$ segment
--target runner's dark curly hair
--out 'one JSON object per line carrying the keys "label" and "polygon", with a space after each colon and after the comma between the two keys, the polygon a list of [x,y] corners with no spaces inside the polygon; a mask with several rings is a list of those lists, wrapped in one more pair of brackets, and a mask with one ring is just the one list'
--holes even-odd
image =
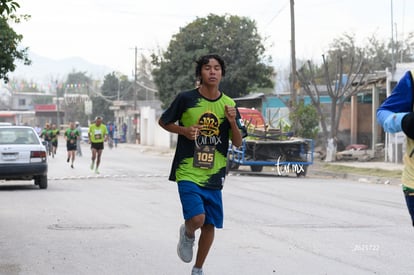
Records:
{"label": "runner's dark curly hair", "polygon": [[220,65],[221,67],[222,75],[224,78],[226,69],[225,67],[225,63],[224,61],[219,55],[215,54],[209,54],[207,55],[202,56],[197,60],[196,61],[197,66],[196,64],[195,74],[196,78],[200,81],[200,85],[202,83],[201,76],[201,70],[203,65],[208,64],[210,59],[216,59]]}

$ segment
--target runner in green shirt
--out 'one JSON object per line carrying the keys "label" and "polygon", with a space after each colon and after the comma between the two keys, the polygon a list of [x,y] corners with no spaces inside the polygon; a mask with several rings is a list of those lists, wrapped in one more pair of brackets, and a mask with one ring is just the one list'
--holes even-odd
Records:
{"label": "runner in green shirt", "polygon": [[51,130],[52,135],[52,139],[51,140],[53,153],[52,156],[53,156],[53,158],[57,151],[58,144],[59,128],[58,130],[56,124],[53,124],[52,127],[52,132]]}
{"label": "runner in green shirt", "polygon": [[[102,117],[98,116],[97,118],[96,116],[95,122],[89,126],[88,137],[89,135],[89,141],[91,145],[92,157],[92,162],[90,167],[92,171],[95,167],[95,173],[99,175],[99,166],[101,161],[101,157],[102,151],[104,148],[104,142],[106,142],[108,137],[107,129],[106,125],[102,123]],[[95,159],[96,161],[96,168],[95,165]]]}
{"label": "runner in green shirt", "polygon": [[77,141],[80,137],[80,133],[79,132],[75,127],[74,123],[70,121],[69,126],[69,128],[65,131],[64,136],[66,140],[67,144],[67,162],[70,162],[71,159],[71,168],[74,168],[75,154],[75,153],[77,149]]}
{"label": "runner in green shirt", "polygon": [[40,135],[41,139],[42,137],[46,143],[46,145],[47,151],[49,156],[52,155],[53,150],[52,147],[52,135],[53,135],[51,127],[49,123],[47,123],[46,122],[45,127],[42,131]]}

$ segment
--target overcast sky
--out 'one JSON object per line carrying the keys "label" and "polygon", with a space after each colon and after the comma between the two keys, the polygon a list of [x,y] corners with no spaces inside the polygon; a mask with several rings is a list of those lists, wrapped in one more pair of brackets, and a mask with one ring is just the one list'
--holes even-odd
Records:
{"label": "overcast sky", "polygon": [[[204,17],[210,13],[221,15],[228,14],[246,16],[255,20],[260,34],[268,39],[264,42],[269,54],[276,60],[289,60],[290,52],[290,11],[289,0],[213,0],[204,1],[184,0],[153,0],[147,1],[129,0],[17,0],[21,7],[17,13],[32,15],[31,20],[12,27],[24,37],[23,44],[39,55],[55,59],[78,56],[94,63],[108,66],[130,76],[134,65],[134,49],[136,45],[144,54],[158,47],[165,49],[173,35],[179,32],[180,27],[184,27],[198,17]],[[354,33],[360,40],[375,33],[379,38],[389,39],[391,35],[391,2],[393,2],[395,27],[400,38],[414,30],[414,0],[296,0],[295,5],[297,58],[318,60],[331,41],[345,32]]]}

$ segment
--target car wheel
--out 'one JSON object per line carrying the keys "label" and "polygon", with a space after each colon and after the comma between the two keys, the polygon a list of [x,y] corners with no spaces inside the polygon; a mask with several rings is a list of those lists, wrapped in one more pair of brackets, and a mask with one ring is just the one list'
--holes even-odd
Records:
{"label": "car wheel", "polygon": [[44,176],[38,176],[35,180],[35,184],[39,186],[40,189],[46,189],[48,185],[48,180],[46,175],[42,175]]}

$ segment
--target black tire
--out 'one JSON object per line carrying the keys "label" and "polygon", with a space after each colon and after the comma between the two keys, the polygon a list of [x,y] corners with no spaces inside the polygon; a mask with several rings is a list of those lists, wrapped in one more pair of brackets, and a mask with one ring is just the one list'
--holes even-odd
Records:
{"label": "black tire", "polygon": [[303,167],[304,171],[301,171],[296,173],[297,177],[301,177],[301,176],[305,177],[307,173],[308,167],[307,165]]}
{"label": "black tire", "polygon": [[42,176],[39,176],[35,178],[35,184],[39,186],[40,189],[47,189],[48,185],[48,180],[46,175]]}
{"label": "black tire", "polygon": [[250,167],[252,172],[261,172],[263,170],[263,166],[259,166],[253,165],[251,166]]}

